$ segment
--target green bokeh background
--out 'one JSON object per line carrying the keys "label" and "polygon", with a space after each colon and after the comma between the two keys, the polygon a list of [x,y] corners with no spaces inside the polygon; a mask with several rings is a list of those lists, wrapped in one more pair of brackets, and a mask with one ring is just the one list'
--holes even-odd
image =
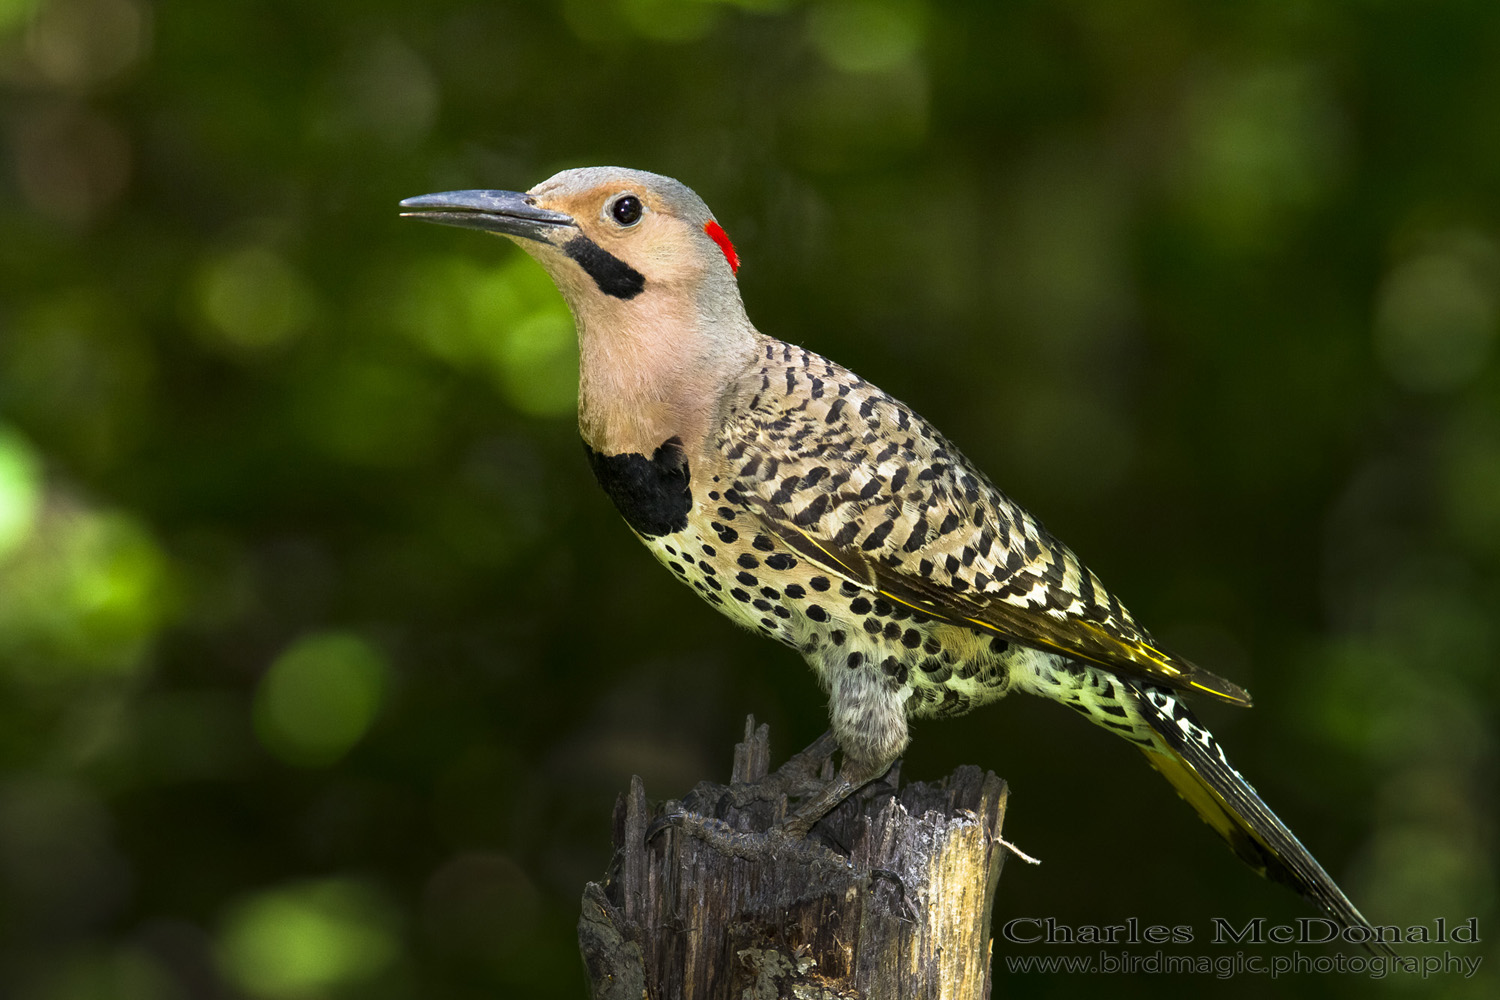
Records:
{"label": "green bokeh background", "polygon": [[[0,0],[0,994],[21,1000],[582,997],[573,928],[581,886],[606,868],[611,804],[635,772],[658,798],[724,775],[746,712],[770,723],[779,755],[823,730],[823,700],[796,656],[731,627],[646,557],[592,483],[575,436],[572,323],[541,270],[504,241],[398,220],[399,198],[460,187],[527,187],[563,167],[612,162],[675,175],[703,194],[739,247],[744,300],[762,330],[831,355],[916,406],[1081,554],[1163,640],[1255,692],[1255,710],[1202,709],[1238,764],[1377,923],[1478,920],[1485,944],[1448,950],[1491,962],[1473,979],[1300,975],[1273,984],[1288,996],[1495,995],[1496,668],[1500,619],[1500,5],[1475,2],[939,2],[935,0],[534,0],[523,2]],[[905,774],[930,779],[975,762],[1012,782],[1008,838],[1046,863],[1007,866],[994,919],[1191,925],[1199,940],[1178,952],[1219,957],[1241,949],[1210,944],[1211,917],[1289,921],[1314,911],[1242,869],[1128,747],[1058,707],[1020,697],[954,722],[918,725]],[[1265,978],[1013,976],[998,964],[997,996],[1263,994]],[[1063,952],[998,944],[997,956]]]}

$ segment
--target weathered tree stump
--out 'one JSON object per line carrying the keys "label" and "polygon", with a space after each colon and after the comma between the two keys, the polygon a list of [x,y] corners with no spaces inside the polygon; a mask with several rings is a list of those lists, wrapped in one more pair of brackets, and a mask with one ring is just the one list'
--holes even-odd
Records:
{"label": "weathered tree stump", "polygon": [[[727,786],[701,783],[683,800],[649,808],[638,776],[617,803],[614,820],[615,855],[605,881],[586,885],[579,927],[580,945],[595,999],[604,1000],[676,1000],[801,998],[986,999],[990,991],[990,918],[1004,853],[1000,836],[1008,790],[1001,778],[963,766],[938,784],[916,783],[898,791],[895,772],[852,797],[814,827],[808,841],[836,844],[838,853],[815,848],[725,853],[671,825],[645,843],[649,823],[670,809],[723,819],[727,830],[762,833],[785,814],[785,798],[735,808]],[[736,747],[732,783],[756,781],[769,771],[768,727],[747,720],[746,741]]]}

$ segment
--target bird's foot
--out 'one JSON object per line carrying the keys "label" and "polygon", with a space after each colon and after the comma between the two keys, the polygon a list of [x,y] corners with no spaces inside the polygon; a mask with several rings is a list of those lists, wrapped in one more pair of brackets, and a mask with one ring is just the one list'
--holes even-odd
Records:
{"label": "bird's foot", "polygon": [[648,845],[656,836],[669,829],[674,829],[703,842],[723,854],[744,860],[765,862],[784,860],[846,872],[854,868],[850,860],[829,847],[806,839],[806,828],[801,824],[790,821],[774,826],[763,832],[738,830],[725,821],[680,808],[669,808],[648,826],[645,836]]}
{"label": "bird's foot", "polygon": [[[734,783],[730,787],[730,804],[739,809],[747,808],[759,802],[811,797],[819,793],[832,779],[831,758],[838,745],[831,731],[825,733],[805,749],[791,757],[777,770],[755,781]],[[802,829],[800,834],[805,835],[807,829]]]}

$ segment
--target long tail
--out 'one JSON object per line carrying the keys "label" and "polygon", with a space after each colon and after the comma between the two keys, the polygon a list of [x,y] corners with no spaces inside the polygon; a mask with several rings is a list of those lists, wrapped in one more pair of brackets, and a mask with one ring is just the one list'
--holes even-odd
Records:
{"label": "long tail", "polygon": [[1342,927],[1359,929],[1363,945],[1374,954],[1395,954],[1324,869],[1229,762],[1217,740],[1200,724],[1175,693],[1167,689],[1115,679],[1134,697],[1136,712],[1150,727],[1153,740],[1135,740],[1150,763],[1164,775],[1207,824],[1223,837],[1238,857],[1261,874],[1296,890]]}

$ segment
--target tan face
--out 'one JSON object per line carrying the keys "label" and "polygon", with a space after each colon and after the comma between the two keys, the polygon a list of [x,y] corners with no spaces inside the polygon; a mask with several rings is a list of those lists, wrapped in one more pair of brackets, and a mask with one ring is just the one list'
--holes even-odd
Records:
{"label": "tan face", "polygon": [[[729,259],[703,227],[714,223],[685,217],[692,206],[676,206],[667,195],[644,183],[621,176],[579,191],[548,180],[529,193],[538,208],[570,216],[577,229],[572,234],[559,232],[550,243],[594,279],[599,291],[617,298],[629,292],[630,272],[640,275],[645,292],[673,290],[700,283],[711,268],[727,268]],[[569,278],[556,259],[549,268],[561,283]]]}
{"label": "tan face", "polygon": [[483,230],[508,236],[542,262],[577,311],[590,311],[586,299],[603,297],[615,304],[667,294],[708,303],[738,298],[734,275],[739,261],[728,239],[698,195],[674,179],[646,172],[610,166],[565,170],[524,193],[483,190],[454,191],[403,200],[404,215],[444,224]]}

